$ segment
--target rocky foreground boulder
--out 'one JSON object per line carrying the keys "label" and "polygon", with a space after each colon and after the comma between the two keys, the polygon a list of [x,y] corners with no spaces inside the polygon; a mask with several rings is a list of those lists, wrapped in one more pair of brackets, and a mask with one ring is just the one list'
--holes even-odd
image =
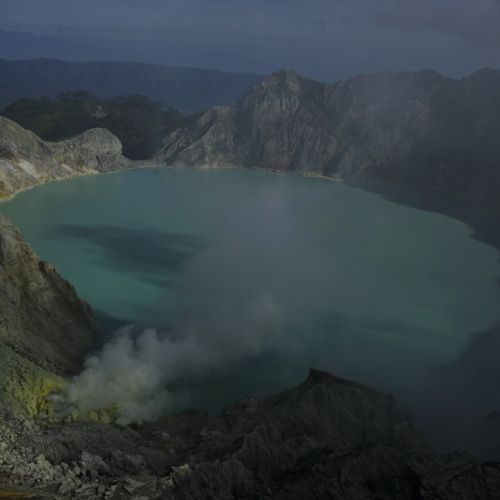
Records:
{"label": "rocky foreground boulder", "polygon": [[62,179],[78,175],[105,172],[126,168],[134,163],[122,156],[122,146],[118,138],[105,129],[92,129],[74,137],[60,142],[45,142],[31,132],[4,117],[0,117],[0,199],[9,198],[19,191],[53,180]]}
{"label": "rocky foreground boulder", "polygon": [[277,395],[256,395],[230,407],[218,417],[194,411],[163,419],[153,424],[124,427],[88,422],[46,425],[41,420],[0,431],[0,472],[3,476],[4,487],[42,499],[85,498],[125,499],[129,498],[196,499],[368,499],[496,499],[500,497],[500,463],[480,464],[466,454],[437,455],[427,447],[392,397],[374,390],[323,372],[312,371],[306,381],[297,387]]}

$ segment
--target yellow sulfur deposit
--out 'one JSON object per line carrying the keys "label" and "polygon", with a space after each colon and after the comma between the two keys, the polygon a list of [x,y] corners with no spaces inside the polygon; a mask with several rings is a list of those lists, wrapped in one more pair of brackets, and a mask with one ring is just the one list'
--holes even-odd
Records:
{"label": "yellow sulfur deposit", "polygon": [[27,416],[32,417],[40,415],[49,415],[53,412],[53,408],[48,398],[51,394],[59,392],[65,387],[65,380],[38,367],[26,359],[20,356],[7,347],[4,346],[0,348],[0,400],[7,399],[11,401],[19,411]]}

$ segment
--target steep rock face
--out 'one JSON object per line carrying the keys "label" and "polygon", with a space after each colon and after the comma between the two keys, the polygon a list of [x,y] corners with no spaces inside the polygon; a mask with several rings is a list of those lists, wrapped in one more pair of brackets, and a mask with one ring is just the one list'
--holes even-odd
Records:
{"label": "steep rock face", "polygon": [[47,143],[57,162],[70,168],[72,165],[78,168],[84,168],[100,172],[105,172],[115,170],[120,166],[123,159],[121,155],[122,151],[122,145],[118,138],[106,129],[96,128],[84,132],[72,138],[63,141],[52,143]]}
{"label": "steep rock face", "polygon": [[8,119],[0,117],[0,199],[10,197],[18,191],[52,180],[61,179],[82,174],[102,172],[124,168],[133,164],[121,155],[121,143],[115,136],[105,129],[93,129],[68,140],[55,143],[44,142],[33,133],[24,129]]}
{"label": "steep rock face", "polygon": [[[89,306],[79,299],[73,287],[61,278],[55,269],[40,259],[21,238],[19,232],[0,215],[0,405],[5,394],[23,404],[31,405],[37,393],[49,393],[52,385],[59,385],[58,376],[74,373],[80,368],[84,354],[88,351],[98,332],[98,327]],[[31,413],[35,412],[37,408],[30,408]]]}
{"label": "steep rock face", "polygon": [[188,126],[173,132],[166,139],[164,148],[157,155],[158,159],[173,165],[262,167],[275,170],[309,172],[338,177],[358,184],[371,180],[403,182],[423,190],[438,190],[463,203],[500,209],[500,145],[497,132],[500,127],[500,71],[484,70],[461,80],[451,80],[429,70],[416,73],[399,73],[362,76],[328,85],[304,78],[287,69],[273,74],[230,108],[209,110]]}
{"label": "steep rock face", "polygon": [[325,89],[324,85],[302,78],[286,69],[273,75],[256,87],[245,97],[230,108],[215,108],[206,112],[190,127],[173,132],[166,140],[166,145],[158,155],[158,158],[168,163],[195,165],[199,166],[230,165],[253,167],[262,167],[280,170],[317,170],[321,168],[318,162],[335,152],[336,143],[325,129],[318,135],[314,135],[318,129],[316,123],[324,123],[325,110],[321,106],[321,99]]}

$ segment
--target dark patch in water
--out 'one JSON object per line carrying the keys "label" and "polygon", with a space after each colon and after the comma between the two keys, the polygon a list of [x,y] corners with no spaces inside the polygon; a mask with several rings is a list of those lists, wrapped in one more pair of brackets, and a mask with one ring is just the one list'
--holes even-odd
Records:
{"label": "dark patch in water", "polygon": [[146,273],[150,275],[148,281],[161,286],[169,285],[168,278],[161,275],[165,272],[178,273],[183,271],[189,259],[198,253],[203,246],[203,242],[200,238],[186,234],[171,232],[162,232],[149,229],[134,229],[115,226],[101,226],[57,225],[53,231],[53,237],[79,238],[102,248],[105,252],[105,264],[120,271],[139,273],[142,277]]}

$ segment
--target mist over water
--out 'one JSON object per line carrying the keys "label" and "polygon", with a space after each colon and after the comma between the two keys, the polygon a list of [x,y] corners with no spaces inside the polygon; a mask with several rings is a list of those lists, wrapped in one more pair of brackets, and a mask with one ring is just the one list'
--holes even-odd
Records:
{"label": "mist over water", "polygon": [[[73,381],[69,389],[69,399],[85,411],[115,403],[122,409],[120,421],[124,423],[153,418],[184,403],[197,404],[180,386],[239,371],[239,364],[268,356],[276,363],[294,362],[303,367],[308,365],[302,353],[307,351],[304,338],[298,338],[293,329],[306,328],[311,318],[322,313],[322,298],[331,288],[334,269],[325,270],[329,256],[300,235],[296,222],[289,217],[287,204],[280,193],[262,192],[257,205],[253,200],[241,201],[229,210],[221,224],[216,224],[213,235],[196,255],[192,255],[175,282],[178,298],[176,319],[170,329],[137,331],[130,327],[118,331],[100,353],[88,359],[83,373]],[[311,261],[307,267],[298,264],[305,258]],[[234,379],[228,379],[225,384],[234,383]]]}
{"label": "mist over water", "polygon": [[[394,392],[421,415],[441,413],[440,405],[423,401],[448,399],[457,420],[474,419],[499,400],[486,396],[474,405],[474,415],[460,414],[458,393],[467,385],[469,394],[485,382],[471,376],[484,361],[484,355],[470,350],[499,320],[497,276],[500,270],[496,250],[471,238],[470,228],[450,218],[393,204],[376,195],[333,182],[315,179],[236,170],[198,170],[152,169],[69,180],[24,193],[2,207],[35,249],[61,272],[104,319],[108,334],[88,359],[84,370],[70,385],[67,397],[83,411],[118,403],[123,423],[145,420],[188,407],[200,407],[215,411],[251,392],[276,391],[300,382],[311,366]],[[467,378],[454,392],[446,378],[454,381],[459,365]],[[429,386],[438,391],[430,397]]]}

